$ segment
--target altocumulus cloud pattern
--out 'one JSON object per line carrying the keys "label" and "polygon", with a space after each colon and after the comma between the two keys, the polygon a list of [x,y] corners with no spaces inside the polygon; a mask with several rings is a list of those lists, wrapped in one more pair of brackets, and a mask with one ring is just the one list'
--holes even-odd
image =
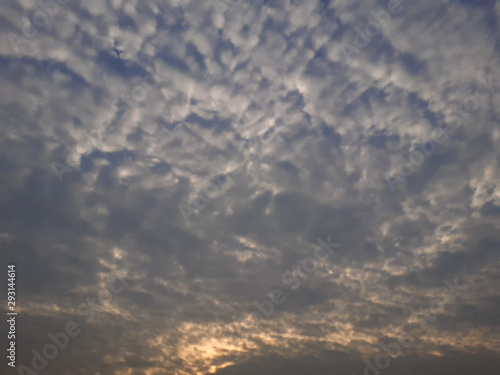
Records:
{"label": "altocumulus cloud pattern", "polygon": [[[252,374],[383,375],[498,375],[500,371],[500,62],[499,1],[478,0],[2,0],[0,6],[0,270],[2,374],[46,375],[247,375]],[[7,265],[15,265],[15,319],[8,315]]]}

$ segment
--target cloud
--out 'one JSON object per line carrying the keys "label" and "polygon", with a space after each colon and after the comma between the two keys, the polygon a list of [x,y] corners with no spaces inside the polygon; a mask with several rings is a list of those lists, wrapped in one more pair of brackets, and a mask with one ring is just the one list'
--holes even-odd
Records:
{"label": "cloud", "polygon": [[[340,43],[353,43],[357,26],[363,29],[388,2],[342,1],[264,1],[253,3],[225,0],[219,5],[187,0],[59,2],[59,9],[31,39],[23,35],[34,30],[33,17],[47,11],[37,2],[24,0],[2,6],[0,34],[0,129],[0,233],[9,233],[0,243],[0,264],[17,263],[20,316],[17,362],[30,366],[32,349],[41,350],[49,332],[61,331],[67,321],[84,322],[76,307],[99,290],[113,271],[121,268],[133,280],[82,333],[46,370],[51,373],[118,374],[131,370],[139,374],[328,373],[363,373],[366,358],[374,358],[383,343],[404,328],[411,313],[427,306],[439,294],[444,280],[458,278],[469,288],[430,323],[428,331],[387,369],[387,373],[408,372],[489,374],[498,367],[498,347],[492,338],[498,328],[498,242],[499,91],[487,82],[498,82],[498,6],[492,2],[403,2],[403,8],[358,52],[346,60]],[[282,285],[281,275],[310,255],[318,236],[343,244],[296,292],[288,291],[286,302],[254,329],[234,336],[240,318],[255,310],[253,303]],[[445,129],[448,138],[391,192],[385,176],[398,176],[398,167],[438,130]],[[185,223],[178,205],[192,204],[197,195],[214,179],[225,182]],[[480,85],[491,94],[456,127],[456,114]],[[9,32],[22,39],[13,45]]]}

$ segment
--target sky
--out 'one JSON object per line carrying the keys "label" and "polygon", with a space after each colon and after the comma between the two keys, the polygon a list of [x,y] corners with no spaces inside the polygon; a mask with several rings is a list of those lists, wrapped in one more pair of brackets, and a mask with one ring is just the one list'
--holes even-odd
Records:
{"label": "sky", "polygon": [[[499,1],[461,0],[1,0],[0,15],[0,248],[2,316],[0,348],[4,352],[0,373],[28,375],[248,375],[253,374],[378,375],[457,374],[497,375],[500,368],[500,58]],[[4,354],[12,352],[7,300],[7,265],[15,265],[15,363]]]}

